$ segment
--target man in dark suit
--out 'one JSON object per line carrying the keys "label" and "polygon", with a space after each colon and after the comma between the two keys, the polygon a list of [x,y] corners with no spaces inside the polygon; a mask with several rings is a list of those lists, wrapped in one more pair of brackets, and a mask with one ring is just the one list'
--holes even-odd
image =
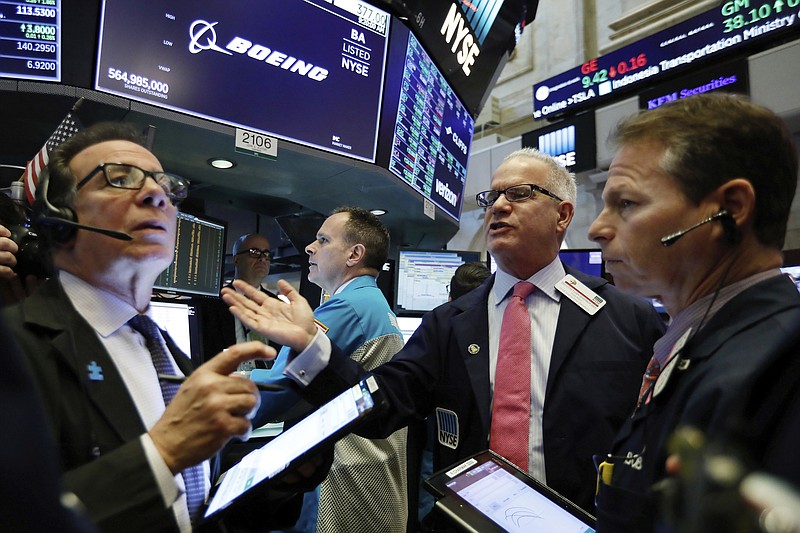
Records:
{"label": "man in dark suit", "polygon": [[[202,332],[204,357],[209,357],[236,343],[252,340],[261,340],[279,351],[281,346],[251,331],[230,313],[226,304],[217,298],[210,298],[200,302],[201,315],[203,326]],[[251,233],[240,236],[234,243],[232,249],[234,268],[234,279],[239,279],[260,290],[269,297],[278,298],[275,294],[263,287],[262,283],[269,274],[272,255],[270,249],[270,243],[266,237],[257,233]],[[252,362],[246,362],[241,365],[240,370],[251,370],[256,367],[263,368],[270,368],[272,361],[259,360]],[[229,283],[226,287],[233,287]]]}
{"label": "man in dark suit", "polygon": [[[433,467],[440,468],[496,444],[490,434],[493,421],[492,406],[503,392],[494,386],[501,345],[501,324],[512,287],[523,279],[537,287],[525,300],[531,325],[530,369],[520,369],[531,373],[527,462],[522,468],[589,511],[592,507],[596,479],[591,454],[608,445],[625,418],[632,412],[642,376],[654,342],[663,333],[663,323],[649,303],[620,293],[604,279],[584,275],[562,264],[557,255],[573,215],[576,190],[574,177],[550,157],[528,148],[511,154],[493,174],[490,190],[477,195],[477,202],[487,209],[484,226],[488,248],[498,265],[498,271],[479,288],[428,313],[406,346],[392,360],[373,371],[391,404],[385,415],[359,433],[375,439],[430,414],[436,417],[438,433]],[[304,396],[317,403],[356,379],[364,371],[333,349],[330,364],[319,364],[331,350],[326,340],[315,332],[305,301],[284,282],[278,283],[293,305],[275,305],[255,291],[244,290],[249,300],[231,291],[223,291],[223,298],[245,323],[299,351],[284,371],[302,387]]]}
{"label": "man in dark suit", "polygon": [[[249,417],[257,406],[259,395],[254,383],[230,374],[243,360],[273,355],[275,351],[260,343],[246,343],[232,347],[196,370],[165,333],[153,328],[142,334],[133,324],[146,322],[153,282],[172,259],[175,243],[177,203],[187,194],[188,181],[163,172],[160,163],[130,126],[108,123],[84,129],[54,150],[40,187],[37,211],[40,230],[50,241],[56,274],[20,305],[4,310],[10,329],[29,359],[65,471],[65,486],[83,503],[89,516],[103,531],[189,531],[199,523],[199,512],[192,515],[190,501],[200,503],[212,484],[210,459],[233,436],[247,435],[251,427]],[[164,365],[157,371],[189,376],[173,397],[161,388],[154,362],[157,352]],[[113,232],[113,236],[70,226],[73,221]]]}
{"label": "man in dark suit", "polygon": [[[623,425],[608,453],[597,500],[597,531],[616,532],[667,531],[657,518],[661,495],[656,490],[666,478],[671,439],[678,427],[691,426],[709,441],[721,439],[738,406],[751,390],[757,409],[744,409],[743,417],[751,427],[729,443],[741,448],[754,444],[752,460],[769,471],[799,480],[795,440],[787,448],[780,440],[797,420],[785,407],[793,405],[789,392],[799,385],[786,359],[796,359],[800,350],[800,299],[795,284],[779,271],[798,175],[798,158],[792,132],[775,112],[739,96],[715,92],[677,100],[628,118],[619,124],[611,139],[617,147],[603,192],[604,208],[590,227],[588,236],[602,246],[605,263],[621,290],[661,300],[670,317],[670,327],[656,345],[636,411]],[[713,484],[689,484],[696,508],[708,510],[720,499],[703,492]],[[730,531],[720,519],[701,530]]]}

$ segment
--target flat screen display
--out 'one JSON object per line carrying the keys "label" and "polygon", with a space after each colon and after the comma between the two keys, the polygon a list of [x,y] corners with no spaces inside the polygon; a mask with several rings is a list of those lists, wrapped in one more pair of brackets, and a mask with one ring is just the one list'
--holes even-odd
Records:
{"label": "flat screen display", "polygon": [[448,287],[457,268],[466,262],[480,261],[480,252],[462,251],[400,250],[398,258],[395,309],[397,314],[403,314],[420,315],[448,301],[449,292]]}
{"label": "flat screen display", "polygon": [[167,3],[160,0],[104,0],[102,11],[95,89],[255,131],[374,163],[390,18],[388,14],[360,0],[286,0],[266,2],[261,0],[173,0]]}
{"label": "flat screen display", "polygon": [[177,219],[176,246],[173,262],[157,279],[153,289],[171,292],[197,294],[217,297],[221,288],[221,280],[224,263],[226,226],[224,222],[191,214],[179,212]]}
{"label": "flat screen display", "polygon": [[601,250],[577,249],[564,249],[559,251],[559,258],[566,264],[586,274],[601,277],[603,273],[603,267],[602,254]]}
{"label": "flat screen display", "polygon": [[[566,264],[586,274],[602,277],[604,273],[604,268],[602,260],[602,252],[598,249],[563,249],[559,251],[559,258]],[[497,264],[493,257],[489,254],[489,268],[493,274],[497,268]]]}
{"label": "flat screen display", "polygon": [[221,511],[261,483],[275,478],[286,472],[289,467],[300,463],[302,459],[309,456],[330,445],[351,430],[353,424],[376,412],[384,403],[383,396],[373,376],[368,376],[359,383],[346,390],[294,425],[261,447],[249,453],[225,473],[209,503],[204,516],[207,518]]}
{"label": "flat screen display", "polygon": [[410,338],[413,334],[418,328],[421,325],[422,317],[398,316],[397,321],[401,332],[403,336],[404,343],[407,343]]}
{"label": "flat screen display", "polygon": [[591,104],[598,105],[598,100],[607,100],[620,94],[662,81],[666,77],[687,68],[697,69],[700,63],[724,60],[743,49],[784,36],[800,27],[800,19],[797,2],[758,0],[737,0],[726,2],[687,20],[602,56],[592,59],[581,65],[543,81],[533,86],[534,119],[540,119],[559,114],[571,109]]}
{"label": "flat screen display", "polygon": [[[521,33],[520,23],[527,16],[532,21],[538,2],[509,0],[404,0],[404,4],[408,10],[408,23],[445,75],[473,116],[477,117],[502,70]],[[526,8],[532,8],[531,13],[526,13]]]}
{"label": "flat screen display", "polygon": [[382,112],[378,163],[408,184],[454,219],[459,220],[462,206],[469,151],[474,130],[474,121],[417,39],[408,29],[398,24],[393,27],[387,71],[384,108]]}
{"label": "flat screen display", "polygon": [[195,305],[191,303],[178,301],[168,301],[160,299],[153,299],[150,304],[150,312],[153,319],[160,328],[166,330],[180,350],[195,361],[201,361],[201,352],[200,327]]}
{"label": "flat screen display", "polygon": [[4,2],[0,3],[0,77],[57,82],[61,82],[61,0],[24,0],[26,1]]}
{"label": "flat screen display", "polygon": [[536,148],[541,152],[552,156],[571,172],[576,173],[595,169],[597,164],[596,159],[596,139],[595,116],[592,111],[522,135],[522,146]]}
{"label": "flat screen display", "polygon": [[448,470],[439,472],[426,481],[425,487],[439,498],[436,506],[454,518],[464,530],[473,531],[522,533],[537,532],[560,533],[593,533],[595,522],[593,517],[565,498],[532,478],[491,451],[486,451],[453,466]]}

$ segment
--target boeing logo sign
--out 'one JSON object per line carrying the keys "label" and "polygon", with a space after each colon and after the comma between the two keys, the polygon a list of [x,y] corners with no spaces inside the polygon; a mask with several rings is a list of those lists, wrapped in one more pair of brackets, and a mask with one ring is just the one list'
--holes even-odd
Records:
{"label": "boeing logo sign", "polygon": [[190,40],[188,48],[190,53],[197,54],[206,50],[211,50],[228,55],[242,54],[250,58],[298,75],[320,82],[327,78],[329,71],[324,68],[282,52],[237,36],[233,37],[224,48],[217,45],[217,38],[215,27],[219,22],[208,22],[204,20],[195,20],[191,25],[189,31]]}

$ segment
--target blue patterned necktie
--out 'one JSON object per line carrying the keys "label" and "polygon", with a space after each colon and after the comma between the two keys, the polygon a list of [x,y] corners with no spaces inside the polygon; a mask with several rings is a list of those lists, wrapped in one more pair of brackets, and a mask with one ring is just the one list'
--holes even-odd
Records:
{"label": "blue patterned necktie", "polygon": [[[128,321],[128,325],[144,337],[156,371],[160,374],[175,374],[170,358],[160,341],[159,329],[156,323],[146,315],[136,315]],[[181,472],[186,489],[187,503],[190,518],[194,526],[205,497],[204,467],[202,463],[185,469]],[[178,384],[159,381],[165,406],[174,398],[179,388]]]}

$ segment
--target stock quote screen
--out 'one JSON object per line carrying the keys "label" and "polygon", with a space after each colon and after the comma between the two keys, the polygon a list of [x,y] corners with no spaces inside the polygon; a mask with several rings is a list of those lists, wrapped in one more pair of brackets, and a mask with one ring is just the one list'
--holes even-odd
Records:
{"label": "stock quote screen", "polygon": [[266,3],[260,0],[173,0],[167,3],[160,0],[104,0],[95,89],[273,136],[374,163],[390,18],[388,14],[360,0],[333,3],[323,0],[284,0]]}
{"label": "stock quote screen", "polygon": [[396,29],[392,42],[392,57],[389,62],[385,95],[386,100],[382,124],[381,138],[390,139],[387,168],[456,220],[460,218],[469,152],[475,122],[416,38],[406,29]]}
{"label": "stock quote screen", "polygon": [[[568,71],[533,86],[534,119],[541,119],[560,114],[568,110],[614,96],[621,92],[646,84],[652,84],[661,78],[688,66],[715,58],[727,59],[734,50],[792,32],[800,32],[800,0],[735,0],[723,3],[719,6],[644,39],[603,56],[598,57]],[[728,82],[724,77],[708,83],[721,86]]]}
{"label": "stock quote screen", "polygon": [[221,288],[220,284],[224,262],[226,227],[223,222],[179,212],[177,222],[175,254],[172,263],[157,279],[154,286],[156,290],[212,296],[218,296]]}
{"label": "stock quote screen", "polygon": [[0,77],[57,82],[61,81],[61,0],[27,0],[23,1],[0,2]]}

